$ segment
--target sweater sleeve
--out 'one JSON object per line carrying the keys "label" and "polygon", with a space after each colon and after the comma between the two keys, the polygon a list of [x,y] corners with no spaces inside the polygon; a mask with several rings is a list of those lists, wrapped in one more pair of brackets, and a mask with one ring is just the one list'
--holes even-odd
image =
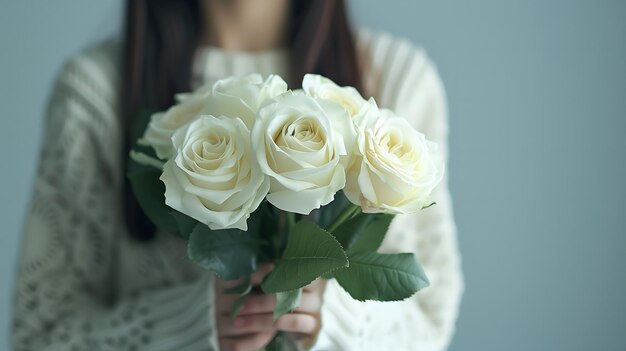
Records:
{"label": "sweater sleeve", "polygon": [[[132,251],[135,243],[128,239],[123,221],[120,197],[122,183],[120,137],[117,115],[115,65],[109,54],[93,49],[68,61],[58,77],[49,102],[42,148],[29,214],[26,219],[19,264],[12,342],[15,350],[208,350],[217,348],[212,309],[213,297],[212,280],[208,274],[184,283],[154,286],[128,294],[120,294],[119,278],[125,271],[136,267],[123,267],[119,260],[120,253]],[[158,260],[149,263],[159,269]]]}
{"label": "sweater sleeve", "polygon": [[[463,287],[456,233],[446,176],[433,194],[433,199],[437,204],[416,214],[395,216],[380,252],[414,252],[432,284],[406,300],[397,302],[360,302],[353,300],[334,280],[328,283],[322,314],[323,326],[315,350],[413,350],[436,351],[446,349],[452,337]],[[365,90],[375,97],[380,106],[394,110],[397,114],[405,117],[430,140],[437,142],[447,162],[447,141],[448,129],[445,93],[436,69],[424,53],[409,43],[384,34],[360,32],[359,49],[365,59]]]}

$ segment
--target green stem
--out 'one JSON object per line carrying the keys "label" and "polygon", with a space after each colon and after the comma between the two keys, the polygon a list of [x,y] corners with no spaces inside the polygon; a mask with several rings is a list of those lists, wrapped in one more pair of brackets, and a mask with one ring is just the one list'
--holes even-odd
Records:
{"label": "green stem", "polygon": [[349,204],[344,210],[335,220],[328,228],[327,231],[331,233],[335,231],[338,227],[346,221],[353,217],[360,209],[360,207],[356,205],[352,204]]}

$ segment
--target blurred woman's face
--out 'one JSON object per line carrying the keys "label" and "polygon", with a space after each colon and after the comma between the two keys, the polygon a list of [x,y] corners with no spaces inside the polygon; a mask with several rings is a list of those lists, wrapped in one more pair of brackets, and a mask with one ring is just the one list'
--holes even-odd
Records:
{"label": "blurred woman's face", "polygon": [[203,35],[203,42],[219,46],[232,51],[255,51],[275,48],[283,45],[290,19],[290,0],[202,0],[201,5],[204,13],[205,31]]}

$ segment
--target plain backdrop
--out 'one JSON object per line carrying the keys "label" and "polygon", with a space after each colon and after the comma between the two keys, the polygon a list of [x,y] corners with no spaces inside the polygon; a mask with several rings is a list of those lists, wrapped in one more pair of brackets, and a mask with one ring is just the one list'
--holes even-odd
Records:
{"label": "plain backdrop", "polygon": [[[450,174],[466,287],[452,350],[626,350],[626,93],[626,0],[499,0],[449,1],[351,0],[355,23],[404,37],[425,48],[437,64],[449,96],[451,134],[451,157]],[[0,341],[8,340],[13,283],[20,237],[37,162],[44,106],[54,77],[64,59],[79,52],[82,47],[120,31],[122,0],[3,1],[0,16],[0,116],[0,148],[4,155],[0,173],[0,217],[4,229],[0,239]]]}

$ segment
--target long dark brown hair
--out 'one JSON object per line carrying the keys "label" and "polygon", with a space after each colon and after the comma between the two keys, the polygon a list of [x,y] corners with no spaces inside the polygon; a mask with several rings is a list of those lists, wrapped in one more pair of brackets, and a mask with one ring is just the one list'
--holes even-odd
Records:
{"label": "long dark brown hair", "polygon": [[[204,29],[200,0],[127,0],[127,8],[123,65],[123,83],[121,91],[122,111],[122,123],[126,137],[123,152],[127,155],[133,142],[130,136],[131,126],[141,110],[164,110],[173,104],[175,93],[190,91],[192,60]],[[343,0],[291,0],[291,28],[288,40],[291,72],[288,78],[291,88],[298,88],[304,73],[317,73],[328,77],[341,85],[351,85],[361,90],[361,77],[354,40]],[[124,186],[124,203],[126,220],[130,235],[141,240],[147,240],[153,237],[155,228],[142,211],[133,194],[127,179]]]}

